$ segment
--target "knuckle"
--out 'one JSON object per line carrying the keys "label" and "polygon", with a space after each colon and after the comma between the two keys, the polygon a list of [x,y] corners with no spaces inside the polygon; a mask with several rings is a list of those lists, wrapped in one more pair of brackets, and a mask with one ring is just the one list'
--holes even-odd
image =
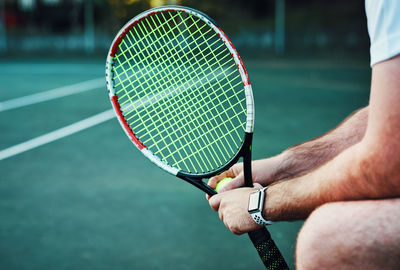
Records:
{"label": "knuckle", "polygon": [[224,216],[222,211],[220,210],[219,209],[218,213],[220,220],[224,221]]}
{"label": "knuckle", "polygon": [[239,235],[243,233],[242,232],[239,227],[238,227],[234,225],[230,227],[231,232],[235,234],[235,235]]}

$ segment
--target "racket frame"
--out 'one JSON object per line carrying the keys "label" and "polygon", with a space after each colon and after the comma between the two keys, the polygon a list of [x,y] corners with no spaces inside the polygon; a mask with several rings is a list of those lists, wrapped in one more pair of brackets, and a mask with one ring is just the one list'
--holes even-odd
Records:
{"label": "racket frame", "polygon": [[[214,195],[215,191],[201,180],[211,177],[228,168],[238,161],[239,157],[243,157],[243,164],[250,167],[244,170],[250,177],[244,177],[251,180],[251,146],[254,123],[254,103],[251,85],[248,74],[241,58],[230,40],[224,32],[217,26],[216,22],[205,14],[197,10],[185,7],[173,5],[160,7],[151,9],[143,12],[138,15],[125,24],[115,37],[109,50],[106,63],[106,81],[110,99],[119,121],[124,131],[134,145],[149,159],[159,167],[168,172],[194,185],[210,195]],[[215,170],[199,174],[184,172],[163,162],[160,158],[152,153],[137,137],[124,118],[113,85],[113,69],[114,57],[118,51],[119,45],[125,36],[134,26],[145,18],[159,12],[170,12],[168,11],[186,12],[200,19],[209,25],[216,33],[224,43],[231,54],[239,71],[244,88],[246,103],[246,126],[243,141],[241,146],[234,157],[223,166]],[[251,182],[246,184],[252,186]]]}

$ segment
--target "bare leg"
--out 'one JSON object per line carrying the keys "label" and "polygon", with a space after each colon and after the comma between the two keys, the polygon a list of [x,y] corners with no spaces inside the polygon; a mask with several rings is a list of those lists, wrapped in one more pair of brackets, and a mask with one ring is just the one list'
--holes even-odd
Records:
{"label": "bare leg", "polygon": [[388,200],[339,202],[326,204],[315,210],[308,218],[300,232],[298,238],[296,252],[297,269],[400,269],[400,199],[386,199]]}

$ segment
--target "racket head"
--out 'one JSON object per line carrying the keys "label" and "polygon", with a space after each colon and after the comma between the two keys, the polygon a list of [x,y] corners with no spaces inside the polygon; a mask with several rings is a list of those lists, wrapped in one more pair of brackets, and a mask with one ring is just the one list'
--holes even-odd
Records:
{"label": "racket head", "polygon": [[172,174],[201,179],[214,175],[236,162],[253,131],[254,121],[254,103],[250,81],[242,60],[230,40],[214,21],[204,14],[194,9],[178,6],[164,6],[146,11],[133,18],[117,34],[109,50],[106,65],[106,80],[112,105],[125,132],[134,144],[144,155],[161,168]]}

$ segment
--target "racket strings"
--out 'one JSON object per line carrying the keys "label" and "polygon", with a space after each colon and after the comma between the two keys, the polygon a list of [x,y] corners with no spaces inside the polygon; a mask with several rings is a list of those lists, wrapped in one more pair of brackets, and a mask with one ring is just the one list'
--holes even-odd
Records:
{"label": "racket strings", "polygon": [[[190,146],[189,142],[186,140],[186,136],[183,136],[184,141],[185,139],[185,144]],[[189,134],[190,130],[185,130],[185,133],[183,134]],[[185,151],[185,156],[189,155],[188,154],[184,148],[183,149],[184,153]],[[198,162],[198,160],[196,160],[198,164],[199,164],[201,169],[204,169],[202,168],[201,167],[201,163]],[[210,162],[207,157],[206,155],[206,158],[209,164],[210,164]],[[205,162],[203,158],[202,160],[201,160],[203,164]],[[189,149],[193,152],[195,150],[193,149]],[[171,156],[174,160],[175,162],[174,156]],[[177,108],[183,108],[181,107],[174,107]],[[189,160],[192,165],[194,164]],[[183,125],[183,128],[185,128],[185,125]],[[194,138],[188,138],[191,140]],[[174,142],[173,140],[172,143]],[[183,117],[182,119],[184,119]],[[163,123],[162,121],[161,123]],[[170,136],[169,134],[168,136]],[[180,149],[182,149],[181,147]],[[176,115],[176,112],[175,113]],[[201,159],[201,156],[200,157]],[[182,157],[181,158],[182,160]]]}
{"label": "racket strings", "polygon": [[[165,142],[166,138],[167,139],[171,139],[171,136],[175,135],[174,130],[178,131],[176,132],[181,132],[180,129],[176,129],[177,122],[175,122],[173,126],[171,126],[170,132],[166,133],[164,137],[160,136],[158,142],[154,142],[157,147],[159,143],[167,144]],[[180,108],[183,106],[176,107],[178,106],[171,106],[173,105],[169,99],[164,100],[167,104],[167,108],[174,108],[174,110],[169,110],[169,114],[175,113],[173,114],[178,115],[181,113],[176,111],[177,108],[180,112]],[[184,140],[184,144],[189,146],[189,151],[193,151],[196,149],[193,149],[186,138],[186,136],[177,136],[180,134],[176,134],[177,137],[181,137],[182,140]],[[154,125],[154,129],[158,128],[157,127],[157,123],[158,123],[165,126],[165,125],[162,118],[160,119],[159,117]],[[173,144],[176,149],[180,146],[175,145],[176,140],[170,140],[168,144]],[[185,125],[184,125],[180,128],[183,129],[183,134],[188,134],[188,129],[187,131]],[[168,83],[163,80],[162,81],[163,85],[167,83],[167,87],[172,87],[171,83],[169,82]],[[203,169],[198,159],[195,159],[196,163],[199,164],[200,169]],[[168,74],[169,80],[169,81],[173,80],[175,78],[169,75]],[[183,151],[186,157],[188,154],[185,148],[184,147]],[[174,156],[171,157],[174,163],[178,163],[177,162]],[[190,165],[194,167],[194,163],[190,160]],[[182,159],[183,158],[179,152],[178,154],[180,159]],[[169,59],[167,59],[168,63],[166,64],[170,65],[173,63],[170,63]],[[204,161],[200,155],[201,162],[204,163]],[[179,77],[178,82],[181,83],[181,79]],[[168,116],[168,112],[163,115]],[[160,83],[157,81],[155,81],[155,84]],[[138,128],[138,132],[140,132],[139,126]],[[135,122],[133,122],[132,125],[135,125]],[[176,92],[178,90],[176,90],[172,92]],[[156,130],[154,130],[149,131],[152,132]],[[186,119],[182,117],[181,119]],[[189,140],[191,139],[193,138],[189,138]],[[164,63],[161,64],[165,64],[165,61]]]}
{"label": "racket strings", "polygon": [[[199,27],[198,29],[200,29]],[[128,118],[127,120],[129,120]],[[179,107],[178,106],[178,108],[179,108]]]}
{"label": "racket strings", "polygon": [[[177,148],[176,147],[175,151],[164,157],[166,159],[170,157],[173,157],[175,153],[179,152],[181,150],[185,151],[186,157],[186,158],[181,159],[179,163],[185,163],[186,160],[191,160],[187,157],[195,156],[193,155],[188,155],[185,150],[185,147],[182,146]],[[198,137],[193,138],[191,135],[191,144],[194,144],[196,140],[195,138],[202,139],[206,139],[208,145],[210,142],[207,138],[206,136],[201,136],[201,134],[191,134],[196,136]],[[201,107],[198,103],[196,103],[192,106],[195,110],[194,113],[196,113],[196,108],[198,108],[202,109],[202,105]],[[184,134],[190,136],[191,130],[188,131]],[[211,164],[207,156],[207,154],[205,157],[208,163]],[[182,125],[182,128],[185,128],[189,123]],[[162,151],[166,146],[162,149],[158,150],[155,154],[158,154],[158,152]],[[213,158],[214,156],[218,158],[218,154],[217,156],[214,150],[214,153]],[[197,123],[196,124],[200,125],[197,120],[198,119],[194,118]],[[187,115],[188,111],[189,110],[184,110],[186,111],[181,111],[186,113]],[[201,148],[196,150],[199,151],[204,150]],[[229,153],[228,152],[224,146],[225,152]],[[200,80],[200,77],[199,79],[196,73],[195,75],[197,76],[198,80]],[[192,129],[192,131],[196,131],[196,129]],[[200,103],[203,100],[199,100]],[[199,128],[203,126],[197,126]],[[184,139],[187,136],[183,136]],[[202,160],[204,164],[204,159],[202,159]],[[219,159],[218,162],[222,162]],[[201,163],[199,163],[199,164],[201,168]],[[178,107],[176,108],[180,108],[182,107]],[[183,117],[181,120],[184,119]],[[207,145],[206,144],[202,144],[205,145]],[[204,134],[206,133],[201,133]],[[194,153],[196,152],[191,152]]]}
{"label": "racket strings", "polygon": [[[180,147],[175,150],[176,151],[169,154],[169,155],[164,158],[172,157],[177,152],[183,149],[184,151],[184,147]],[[197,103],[192,107],[197,108],[203,108],[196,105],[198,105]],[[229,153],[229,152],[224,146],[226,154],[227,153]],[[164,149],[161,149],[157,152],[155,152],[155,154],[159,154],[157,153],[163,150]],[[184,158],[186,159],[179,161],[184,163],[184,161],[188,158]],[[201,137],[196,137],[198,138],[202,138],[205,136],[199,136]],[[233,151],[233,149],[228,145],[231,149],[229,150]],[[197,150],[202,150],[202,148],[201,148]],[[185,134],[190,134],[190,130],[189,133],[187,133]],[[217,147],[219,147],[218,144],[217,145],[216,143]],[[178,107],[176,108],[180,108],[182,107]],[[192,137],[192,141],[193,143],[193,139]],[[183,129],[185,126],[184,124]],[[207,161],[209,162],[208,158]],[[188,112],[186,111],[185,111],[186,113]],[[218,128],[220,127],[218,126],[217,126]],[[225,146],[225,144],[222,145]],[[198,46],[197,43],[196,45]],[[198,29],[200,29],[199,27]],[[208,143],[210,143],[209,141]],[[220,148],[219,150],[221,150]],[[206,157],[207,159],[207,156]],[[204,160],[203,161],[204,163]]]}
{"label": "racket strings", "polygon": [[[163,122],[161,121],[157,121],[160,123],[158,124],[163,124]],[[175,158],[173,157],[174,162],[176,162]],[[155,113],[158,115],[157,110]],[[134,124],[136,123],[131,123],[131,125]],[[126,120],[131,120],[129,118]],[[157,81],[154,83],[157,84]],[[148,133],[151,134],[152,134],[152,132]],[[155,92],[151,93],[154,94],[154,93]],[[174,142],[173,140],[172,143]],[[170,64],[169,62],[168,64]],[[145,125],[144,127],[146,127]],[[186,152],[185,154],[187,154]],[[154,142],[154,139],[153,140]]]}
{"label": "racket strings", "polygon": [[[190,74],[187,74],[187,76],[191,76],[197,72],[202,67],[200,66],[195,70],[192,69],[192,70]],[[163,66],[165,67],[158,71],[161,73],[168,69],[169,71],[170,67],[169,65],[165,65]],[[131,92],[135,90],[136,89],[132,89],[131,91],[125,93],[124,95],[120,96],[120,98],[122,98],[126,95],[130,94]],[[124,80],[114,86],[118,86],[121,82],[122,83],[126,81],[129,80],[129,77]],[[143,79],[143,75],[142,77],[137,77],[135,81],[137,81]],[[117,94],[120,94],[118,93],[122,91],[125,89],[121,89]],[[147,61],[147,58],[144,58],[143,61]],[[223,44],[221,44],[218,48],[223,46]],[[160,47],[161,49],[165,49],[164,47]],[[179,54],[177,55],[173,55],[175,56],[179,56]],[[216,39],[215,43],[217,41]],[[211,53],[212,52],[208,53],[211,54]],[[220,54],[222,53],[221,51]],[[194,57],[196,56],[195,54]],[[198,54],[200,54],[199,52]],[[145,73],[144,75],[146,75]],[[131,80],[130,82],[132,82]],[[129,50],[129,47],[128,48]],[[140,52],[139,53],[140,55]]]}
{"label": "racket strings", "polygon": [[[187,140],[186,143],[187,144],[188,144]],[[193,163],[191,163],[192,165],[193,167]],[[175,158],[174,161],[176,162]],[[188,154],[186,153],[185,153],[186,155]],[[174,142],[173,140],[172,142]],[[170,63],[169,62],[169,64],[170,64]],[[129,119],[128,118],[128,120],[129,120]],[[161,123],[162,123],[162,122],[161,121]],[[204,163],[204,160],[203,161]]]}
{"label": "racket strings", "polygon": [[[207,172],[223,165],[234,155],[239,148],[243,139],[239,134],[243,134],[246,114],[244,106],[245,98],[240,75],[228,50],[214,31],[201,20],[190,14],[182,15],[178,12],[174,14],[162,12],[161,15],[154,14],[138,23],[126,36],[120,46],[115,60],[114,75],[115,85],[124,116],[140,140],[159,157],[169,164],[189,172]],[[153,26],[160,23],[159,27]]]}
{"label": "racket strings", "polygon": [[[195,136],[197,136],[197,138],[201,138],[203,145],[206,145],[211,143],[208,139],[208,137],[200,136],[202,135],[198,133],[198,129],[190,129],[189,125],[190,123],[188,122],[185,124],[182,123],[181,127],[184,131],[181,137],[185,142],[186,143],[182,145],[186,145],[189,146],[189,151],[190,149],[191,153],[195,153],[195,149],[192,148],[193,143]],[[202,155],[199,155],[199,159],[200,158],[202,162],[198,162],[197,158],[195,156],[194,158],[202,171],[203,170],[205,169],[200,165],[205,163],[206,162],[210,165],[212,164],[209,159],[207,155],[204,156],[204,160]],[[173,107],[179,110],[179,112],[174,111],[173,113],[180,117],[180,114],[187,114],[187,110],[181,110],[182,106],[176,107],[177,106]],[[185,147],[181,146],[182,147],[176,147],[174,151],[179,153],[180,150],[182,150],[185,152],[186,156],[190,155],[186,152]],[[200,113],[202,112],[197,112],[199,111],[197,110],[202,108],[202,106],[198,106],[197,105],[193,106],[195,110],[194,113]],[[221,162],[216,152],[212,149],[213,153],[212,157],[216,157],[219,163]],[[164,147],[155,152],[156,155],[163,151],[169,145],[165,145]],[[172,158],[174,157],[174,153],[170,153],[168,156],[164,156],[163,159],[166,160],[170,157]],[[197,118],[194,118],[195,123],[199,129],[201,124],[199,122]],[[175,50],[174,54],[178,56],[181,61],[181,63],[185,63],[184,62],[180,56]],[[183,119],[186,119],[182,117],[179,121],[174,124],[176,125],[180,125]],[[198,62],[198,61],[195,62],[198,64],[198,68],[192,71],[196,72],[201,66]],[[178,81],[178,82],[182,84],[182,80],[180,77]],[[200,82],[200,80],[197,75],[197,73],[195,73],[196,77]],[[193,166],[193,164],[189,158],[188,161],[190,162]],[[188,142],[186,138],[186,137],[190,137]],[[201,31],[201,28],[198,28],[197,31]],[[196,40],[192,40],[189,44],[195,41]],[[180,161],[184,160],[184,158],[181,158]],[[197,131],[197,132],[193,132],[191,135],[192,131]],[[179,165],[180,162],[175,163]],[[203,128],[202,131],[206,131]],[[212,161],[216,162],[215,159]],[[205,26],[203,24],[202,28]],[[210,30],[206,32],[206,33],[210,31]],[[179,128],[177,131],[179,132]],[[184,21],[183,18],[182,21]],[[171,113],[172,109],[170,112]],[[197,151],[199,150],[198,148]]]}
{"label": "racket strings", "polygon": [[[196,85],[195,81],[194,76],[196,76],[197,72],[201,72],[202,66],[198,66],[197,68],[192,70],[190,74],[184,74],[186,70],[180,71],[186,76],[190,76],[190,79],[184,82],[187,83],[193,81],[192,85]],[[175,81],[176,81],[176,78],[179,78],[179,81],[183,81],[180,78],[182,77],[173,77],[169,74],[165,75],[169,77],[169,80],[160,80],[164,83],[163,84],[159,86],[164,87],[171,87],[175,85],[170,84]],[[157,96],[161,96],[167,92],[169,91],[163,90],[165,91],[158,92],[156,96],[155,96],[157,99]],[[156,80],[153,80],[153,84],[148,86],[151,86],[149,87],[157,86],[157,82],[158,84],[160,82]],[[130,94],[133,90],[130,91],[120,97],[122,99],[125,95]],[[211,69],[211,67],[216,64],[214,64],[210,66],[206,66],[205,69]],[[122,105],[128,102],[126,101],[125,101],[120,104]],[[128,116],[130,112],[129,112],[124,115]],[[162,64],[169,64],[164,62],[163,62]],[[135,106],[132,103],[131,106]],[[180,55],[176,56],[179,57],[179,56]],[[178,88],[179,87],[175,88],[178,89]],[[174,72],[176,71],[171,71]],[[129,120],[131,119],[126,119]]]}
{"label": "racket strings", "polygon": [[[202,135],[196,137],[196,138],[192,139],[192,144],[194,144],[199,140],[204,138],[205,137],[207,140],[207,146],[211,143],[207,138],[209,137],[203,135],[207,134],[205,133],[200,134]],[[191,161],[190,160],[191,157],[196,155],[196,152],[192,152],[192,154],[188,155],[184,158],[179,161],[178,166],[180,162],[184,164],[187,160]],[[224,151],[228,154],[233,152],[234,151],[231,146],[232,145],[228,144],[230,151],[227,150],[226,145],[227,144],[222,144]],[[184,149],[184,147],[179,147],[181,148],[176,148],[175,151],[164,157],[166,159],[173,156],[174,154],[178,152],[182,149]],[[196,127],[200,128],[204,127],[211,122],[212,122],[212,118],[209,119],[211,120],[204,122],[198,126]],[[220,126],[216,124],[215,129],[208,129],[209,132],[214,130],[218,128],[220,132],[222,132]],[[218,141],[213,142],[220,152],[222,152],[221,148],[219,146]],[[197,107],[198,103],[194,103],[194,108],[203,108],[199,105]],[[207,147],[201,147],[196,149],[201,152],[201,151],[205,149]],[[216,156],[214,150],[214,155],[211,156],[213,157],[217,156],[218,162],[219,163],[221,163],[221,159],[220,161],[217,154]],[[163,149],[158,150],[162,152]],[[207,103],[203,105],[207,106]],[[210,163],[208,159],[207,159],[208,163]],[[230,131],[228,134],[231,135]],[[186,113],[189,111],[185,111]],[[226,112],[226,110],[223,111]],[[196,113],[196,111],[193,112]],[[206,157],[207,158],[207,154]]]}
{"label": "racket strings", "polygon": [[[165,84],[167,84],[171,82],[172,80],[176,79],[176,78],[169,76],[171,78],[167,81],[163,80],[163,85],[159,86],[161,85],[149,85],[149,87],[155,87],[153,86],[161,87],[165,87]],[[132,89],[131,91],[124,94],[125,95],[120,96],[120,100],[121,99],[126,95],[133,91]],[[192,71],[192,73],[194,73],[198,71],[202,67],[198,67],[197,69]],[[127,100],[121,103],[122,106],[130,100]],[[166,63],[164,62],[163,61],[164,66],[165,66],[171,65],[171,63],[164,64]],[[154,84],[156,84],[160,81],[154,80]],[[159,93],[161,96],[165,91]],[[126,116],[131,112],[129,112],[124,115]],[[195,74],[186,74],[192,76]],[[135,104],[136,103],[131,103],[131,105]],[[137,78],[138,81],[141,78]],[[127,119],[128,121],[131,119]],[[123,88],[121,91],[124,90]],[[126,108],[125,108],[123,109],[128,109]]]}
{"label": "racket strings", "polygon": [[[145,60],[149,58],[155,56],[156,58],[159,57],[154,55],[157,53],[159,54],[160,50],[164,49],[164,46],[161,46],[151,52],[148,56],[142,55],[143,57],[141,60],[137,61],[137,66],[141,66]],[[134,40],[136,44],[140,44],[146,40],[149,36],[150,33],[149,34],[138,40]],[[116,65],[116,69],[120,66],[122,66],[131,60],[129,59],[131,58],[125,58],[125,61],[120,63],[118,67]],[[132,71],[132,69],[127,69],[120,73],[118,76],[122,75],[126,75],[127,72]],[[180,25],[178,24],[173,28],[172,28],[167,32],[163,34],[167,34],[166,35],[170,33],[177,27]],[[127,46],[126,50],[122,50],[120,54],[122,54],[123,55],[126,51],[131,50],[131,47]],[[129,79],[128,78],[128,77],[124,80],[120,80],[120,82],[116,84],[115,83],[115,87]],[[158,32],[160,27],[155,27],[151,32],[153,32],[157,30],[158,30]],[[171,42],[175,39],[170,39],[165,45],[165,46],[170,44],[167,44]],[[178,14],[172,17],[171,18],[175,18]],[[180,24],[184,23],[186,21],[182,21]],[[138,23],[138,27],[140,27],[140,23]],[[144,67],[145,69],[147,64],[145,64]],[[201,26],[205,28],[205,25]],[[136,29],[134,29],[136,33],[137,33]],[[140,79],[144,79],[142,78],[137,78]],[[141,48],[139,48],[140,52]],[[211,29],[208,30],[211,31]],[[129,33],[132,34],[132,32]]]}
{"label": "racket strings", "polygon": [[[151,138],[153,141],[153,142],[157,141],[155,139],[151,137]],[[147,63],[147,58],[143,58],[144,59]],[[148,132],[149,135],[153,134],[151,133],[153,132]],[[153,95],[156,93],[152,92],[152,96]],[[148,127],[147,126],[143,124],[144,127]],[[144,32],[142,31],[144,30],[140,29],[141,32]],[[158,115],[157,111],[154,112]],[[135,30],[136,34],[138,34],[137,31],[136,32]],[[153,87],[149,88],[152,89],[153,89]],[[131,119],[127,119],[128,121]],[[131,40],[130,43],[132,44]],[[141,117],[140,120],[142,120],[142,119]],[[175,158],[174,161],[176,162]],[[140,122],[144,123],[142,121]],[[139,81],[140,83],[140,80]],[[131,124],[132,126],[132,123]]]}
{"label": "racket strings", "polygon": [[[225,69],[221,64],[221,59],[218,59],[214,52],[209,43],[205,43],[205,45],[209,48],[210,52],[214,58],[215,62],[220,66],[218,67],[222,70],[226,70]],[[207,57],[203,54],[203,50],[200,49],[199,45],[196,41],[195,44],[203,58]],[[229,100],[229,98],[224,91],[223,93],[222,91],[223,97],[227,100]],[[233,88],[230,80],[227,80],[227,84],[228,83],[230,88],[232,89]],[[224,89],[223,88],[220,83],[220,80],[217,80],[218,85],[220,89]],[[240,136],[236,129],[232,129],[236,132],[236,134],[240,139]],[[196,31],[199,31],[200,29],[198,26],[198,24],[194,24],[197,29]],[[230,147],[231,153],[237,149],[233,150],[231,147],[231,144],[227,144]],[[229,115],[225,112],[227,111],[225,110],[223,111],[228,119],[229,119]],[[235,140],[232,138],[231,131],[226,134],[230,135],[232,140]],[[225,126],[225,128],[228,128],[225,121],[223,123]],[[229,59],[234,63],[231,64],[235,65],[235,64],[232,58]],[[222,132],[219,125],[216,126],[219,128],[220,132]],[[225,146],[225,144],[222,144],[222,146]],[[239,78],[239,76],[236,77]],[[243,106],[242,109],[244,109]],[[238,114],[234,115],[237,116],[237,115]],[[225,56],[227,55],[226,53]],[[204,75],[204,70],[203,73]],[[237,103],[240,104],[242,103]]]}

